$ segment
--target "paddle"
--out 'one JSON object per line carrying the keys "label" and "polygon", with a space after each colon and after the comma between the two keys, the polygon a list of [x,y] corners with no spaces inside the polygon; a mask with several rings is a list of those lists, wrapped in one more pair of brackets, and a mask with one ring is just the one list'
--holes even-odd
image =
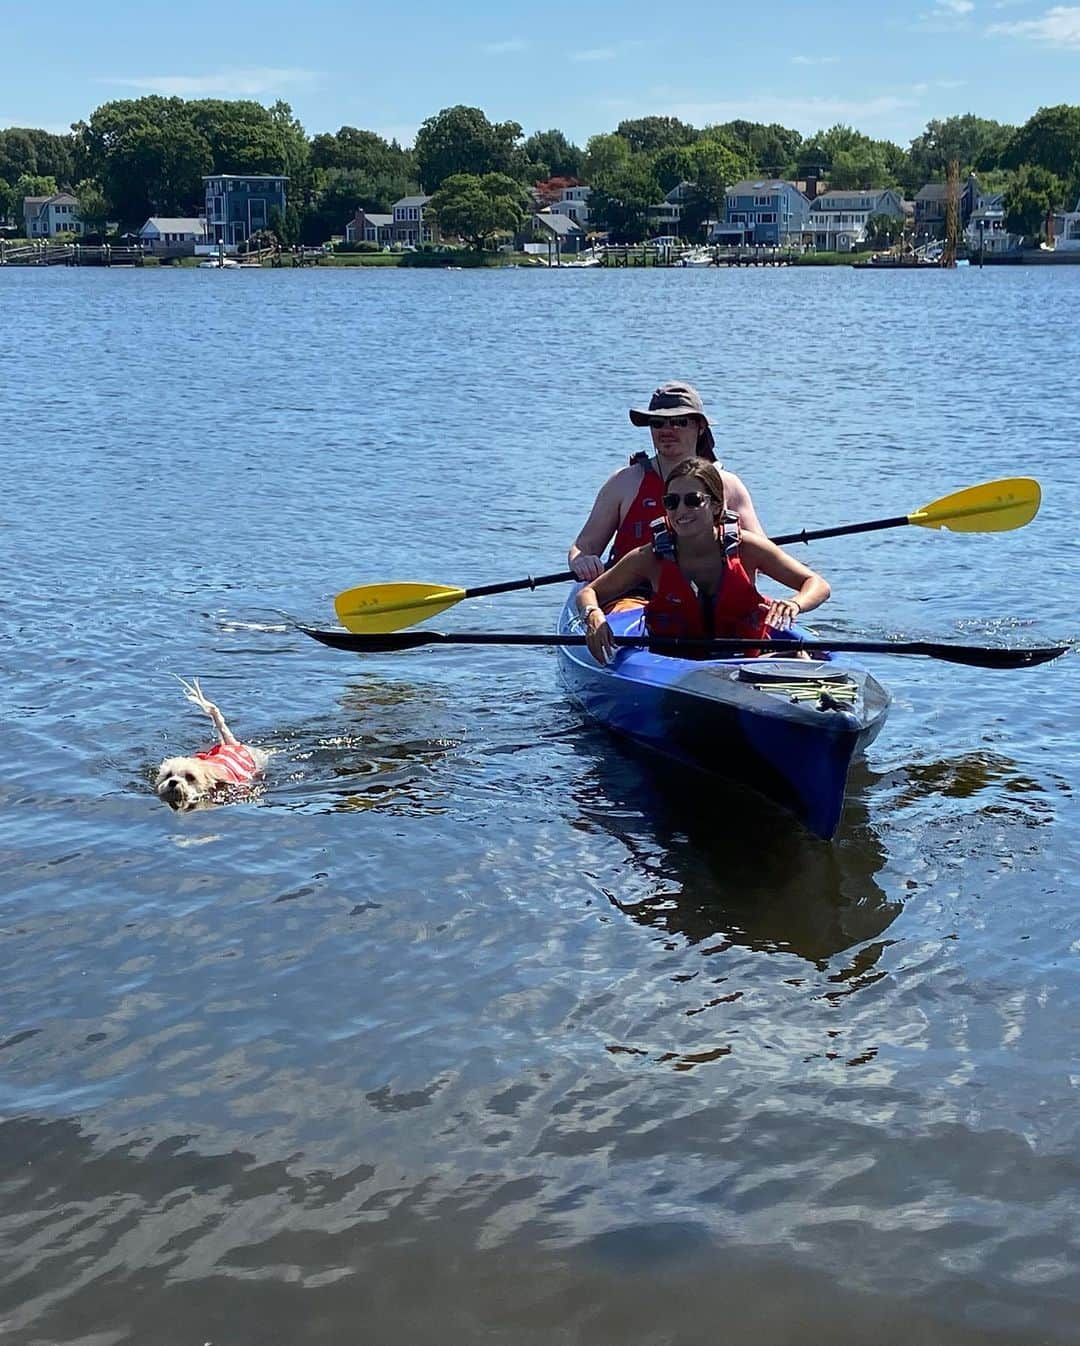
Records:
{"label": "paddle", "polygon": [[[818,530],[784,534],[772,539],[779,544],[810,541],[907,525],[964,532],[1010,531],[1028,524],[1040,508],[1041,492],[1038,482],[1029,478],[1014,478],[988,482],[948,495],[907,515]],[[435,615],[462,600],[574,580],[572,570],[469,588],[409,582],[358,586],[336,595],[335,611],[342,624],[351,632],[374,634],[394,632]]]}
{"label": "paddle", "polygon": [[[784,654],[811,651],[921,656],[977,667],[1012,669],[1047,662],[1069,651],[1070,646],[1007,648],[955,645],[919,641],[909,642],[781,639],[764,642],[758,639],[684,640],[614,636],[615,645],[624,648],[645,648],[668,655],[706,652],[722,657],[768,646],[771,653]],[[409,650],[429,645],[459,644],[492,646],[585,647],[585,635],[471,632],[445,633],[428,630],[378,634],[360,634],[331,630],[320,630],[300,626],[301,632],[330,647],[360,653],[387,653]]]}

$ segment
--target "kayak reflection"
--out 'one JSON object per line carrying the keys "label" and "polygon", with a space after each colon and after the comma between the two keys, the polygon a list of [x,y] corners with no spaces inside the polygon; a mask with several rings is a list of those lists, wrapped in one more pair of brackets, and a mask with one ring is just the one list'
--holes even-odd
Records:
{"label": "kayak reflection", "polygon": [[693,943],[719,938],[759,951],[792,953],[818,964],[851,947],[876,938],[895,920],[903,904],[885,893],[875,879],[887,859],[858,794],[869,772],[857,765],[841,829],[832,845],[798,827],[786,812],[739,788],[712,778],[694,778],[627,744],[614,753],[609,740],[600,733],[578,740],[583,751],[595,748],[594,762],[579,782],[575,797],[583,815],[626,846],[640,883],[609,889],[612,905],[642,924],[662,928]]}

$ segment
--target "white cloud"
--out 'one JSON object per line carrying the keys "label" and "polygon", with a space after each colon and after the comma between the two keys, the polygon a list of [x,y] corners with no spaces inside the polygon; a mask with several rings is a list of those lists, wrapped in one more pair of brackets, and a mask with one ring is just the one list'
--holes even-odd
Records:
{"label": "white cloud", "polygon": [[937,10],[948,15],[962,16],[973,11],[975,7],[973,0],[938,0]]}
{"label": "white cloud", "polygon": [[484,45],[482,49],[485,53],[494,55],[509,54],[526,50],[529,44],[521,38],[512,38],[504,40],[488,43]]}
{"label": "white cloud", "polygon": [[1039,19],[993,24],[988,31],[992,34],[999,34],[1018,37],[1054,46],[1071,49],[1080,49],[1080,7],[1054,6]]}
{"label": "white cloud", "polygon": [[836,63],[840,60],[838,56],[825,56],[817,57],[802,55],[797,55],[791,58],[793,64],[807,66],[817,66]]}
{"label": "white cloud", "polygon": [[928,28],[936,31],[953,30],[964,27],[975,7],[974,0],[937,0],[932,10],[920,12],[915,27]]}
{"label": "white cloud", "polygon": [[101,82],[152,93],[183,97],[230,96],[253,97],[278,92],[291,85],[308,83],[317,78],[317,72],[296,68],[258,68],[226,68],[213,73],[197,75],[151,75],[132,77],[104,78]]}
{"label": "white cloud", "polygon": [[610,47],[606,48],[598,48],[574,51],[570,53],[569,60],[577,62],[594,62],[615,60],[617,53],[615,48]]}

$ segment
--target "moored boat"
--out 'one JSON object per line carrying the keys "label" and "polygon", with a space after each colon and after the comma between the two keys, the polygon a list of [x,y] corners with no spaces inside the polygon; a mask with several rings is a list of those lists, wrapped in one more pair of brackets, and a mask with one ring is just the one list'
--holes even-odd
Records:
{"label": "moored boat", "polygon": [[[658,654],[645,649],[621,649],[608,667],[599,666],[586,649],[576,646],[559,648],[560,670],[570,696],[589,717],[654,753],[745,785],[790,811],[821,838],[831,838],[839,824],[851,759],[871,742],[884,723],[890,700],[889,692],[858,664],[835,654],[812,660],[784,657],[697,660]],[[617,607],[608,617],[615,635],[644,635],[643,606]],[[583,631],[571,594],[559,619],[560,634],[579,634]]]}

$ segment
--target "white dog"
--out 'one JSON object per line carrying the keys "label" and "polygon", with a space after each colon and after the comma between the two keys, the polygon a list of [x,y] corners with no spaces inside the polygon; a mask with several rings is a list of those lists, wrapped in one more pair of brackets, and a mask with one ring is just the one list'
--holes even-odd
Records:
{"label": "white dog", "polygon": [[243,744],[230,730],[219,708],[205,697],[197,679],[190,684],[179,678],[187,699],[204,711],[211,719],[219,735],[219,742],[212,748],[192,756],[167,758],[159,767],[155,783],[157,795],[174,810],[184,811],[194,808],[200,800],[228,785],[246,786],[266,765],[268,754],[260,749]]}

